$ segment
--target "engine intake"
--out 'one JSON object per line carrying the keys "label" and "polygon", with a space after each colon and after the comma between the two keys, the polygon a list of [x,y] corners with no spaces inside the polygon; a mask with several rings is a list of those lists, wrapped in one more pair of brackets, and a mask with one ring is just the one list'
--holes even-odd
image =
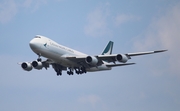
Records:
{"label": "engine intake", "polygon": [[27,71],[31,71],[33,67],[32,67],[31,63],[25,62],[24,61],[21,65],[22,68]]}
{"label": "engine intake", "polygon": [[117,61],[125,63],[128,61],[128,57],[126,55],[122,54],[117,54],[116,59]]}
{"label": "engine intake", "polygon": [[96,57],[92,56],[87,56],[85,60],[86,62],[87,63],[91,65],[95,65],[93,66],[97,65],[98,61],[98,60]]}
{"label": "engine intake", "polygon": [[42,62],[34,61],[33,60],[32,65],[35,69],[42,69],[43,67],[43,66]]}

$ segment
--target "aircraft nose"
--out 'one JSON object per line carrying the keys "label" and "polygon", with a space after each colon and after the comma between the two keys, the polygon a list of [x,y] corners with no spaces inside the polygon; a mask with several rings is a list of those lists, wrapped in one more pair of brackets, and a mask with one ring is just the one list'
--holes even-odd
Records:
{"label": "aircraft nose", "polygon": [[33,39],[32,39],[29,44],[32,49],[34,46],[34,44]]}
{"label": "aircraft nose", "polygon": [[37,49],[38,47],[37,41],[34,39],[32,39],[29,44],[32,50],[33,49]]}

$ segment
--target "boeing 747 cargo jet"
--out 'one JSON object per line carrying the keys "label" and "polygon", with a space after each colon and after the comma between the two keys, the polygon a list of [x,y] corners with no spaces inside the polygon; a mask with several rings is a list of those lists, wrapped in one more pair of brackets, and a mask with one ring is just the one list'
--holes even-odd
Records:
{"label": "boeing 747 cargo jet", "polygon": [[[51,64],[58,76],[62,75],[62,71],[67,71],[67,74],[71,75],[75,74],[73,73],[81,74],[89,72],[98,71],[111,70],[113,66],[114,67],[119,66],[132,65],[136,63],[127,63],[127,61],[132,58],[130,57],[136,56],[150,54],[152,54],[167,51],[165,50],[150,51],[144,52],[131,53],[123,54],[112,54],[113,45],[113,41],[109,41],[103,52],[99,55],[93,55],[95,56],[85,54],[81,52],[75,50],[64,46],[59,44],[52,40],[46,37],[40,35],[36,35],[35,38],[32,39],[29,44],[32,51],[38,55],[38,59],[32,62],[24,62],[20,63],[21,67],[26,71],[30,71],[34,68],[35,69],[41,70],[43,68],[47,69]],[[47,59],[43,61],[41,58],[42,57],[48,58]]]}

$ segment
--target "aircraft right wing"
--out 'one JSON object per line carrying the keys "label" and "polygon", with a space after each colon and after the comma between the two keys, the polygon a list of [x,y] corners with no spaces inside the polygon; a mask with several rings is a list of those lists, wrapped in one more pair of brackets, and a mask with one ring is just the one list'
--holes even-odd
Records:
{"label": "aircraft right wing", "polygon": [[[66,59],[68,59],[78,64],[83,66],[91,68],[90,67],[98,66],[104,64],[104,61],[108,63],[113,62],[114,64],[107,64],[107,66],[112,67],[118,66],[131,65],[136,63],[125,63],[130,59],[131,59],[132,56],[135,56],[144,55],[158,53],[163,52],[168,50],[155,50],[157,51],[152,51],[140,52],[132,53],[122,54],[118,54],[104,55],[90,56],[86,55],[78,56],[66,56]],[[125,64],[115,64],[116,60],[117,61],[123,63]]]}
{"label": "aircraft right wing", "polygon": [[157,53],[164,52],[168,50],[158,50],[156,51],[151,51],[141,52],[133,53],[129,53],[126,55],[131,56],[135,56],[144,55]]}
{"label": "aircraft right wing", "polygon": [[121,66],[132,65],[136,63],[125,63],[123,64],[106,64],[107,67],[112,67]]}
{"label": "aircraft right wing", "polygon": [[157,51],[152,51],[140,52],[132,53],[122,54],[118,54],[104,55],[100,55],[96,56],[97,58],[103,61],[110,62],[114,62],[115,63],[117,61],[124,63],[128,61],[128,59],[131,59],[131,57],[136,56],[144,55],[158,53],[163,52],[168,50],[155,50]]}

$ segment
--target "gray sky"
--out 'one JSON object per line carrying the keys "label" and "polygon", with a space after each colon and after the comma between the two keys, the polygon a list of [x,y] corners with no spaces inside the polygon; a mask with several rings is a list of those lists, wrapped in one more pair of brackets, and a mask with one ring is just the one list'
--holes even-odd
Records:
{"label": "gray sky", "polygon": [[[31,110],[55,111],[105,111],[180,111],[180,90],[179,86],[180,82],[180,61],[179,57],[180,53],[179,49],[180,35],[179,31],[180,27],[180,4],[179,0],[108,0],[73,0],[1,0],[0,3],[0,65],[0,110],[5,111],[33,111]],[[135,65],[114,68],[112,71],[89,73],[82,75],[78,75],[68,76],[65,71],[61,77],[57,77],[53,69],[33,70],[29,72],[23,71],[17,62],[32,61],[37,59],[37,55],[33,53],[29,47],[29,41],[37,34],[43,35],[48,37],[63,45],[67,46],[91,55],[100,54],[110,39],[114,42],[114,48],[113,53],[123,53],[163,49],[168,49],[168,51],[163,53],[132,58],[129,62],[133,62],[138,63]]]}

